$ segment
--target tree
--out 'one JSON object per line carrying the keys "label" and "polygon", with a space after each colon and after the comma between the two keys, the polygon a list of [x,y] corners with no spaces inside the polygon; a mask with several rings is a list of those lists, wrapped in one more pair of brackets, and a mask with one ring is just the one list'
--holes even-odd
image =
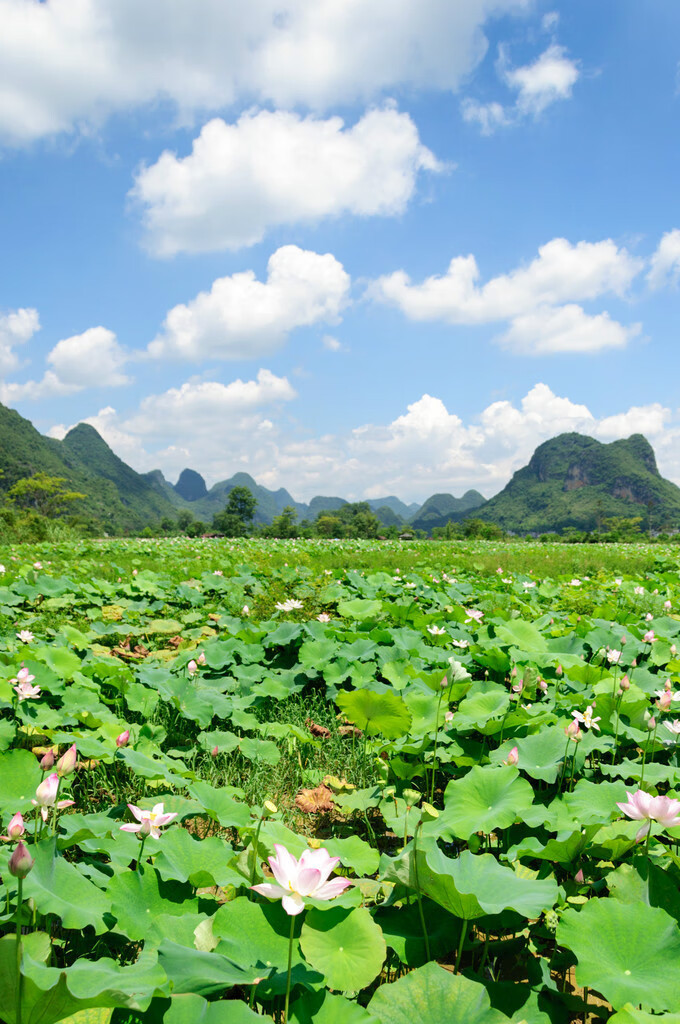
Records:
{"label": "tree", "polygon": [[213,517],[213,528],[218,532],[228,537],[244,536],[254,516],[257,504],[257,500],[248,487],[236,486],[230,491],[226,507]]}
{"label": "tree", "polygon": [[74,502],[86,498],[84,494],[78,492],[66,490],[64,486],[67,482],[66,478],[50,476],[44,472],[40,471],[27,478],[20,479],[8,491],[8,500],[13,504],[28,511],[32,511],[48,518],[55,518],[65,513]]}
{"label": "tree", "polygon": [[267,537],[284,538],[290,538],[299,536],[299,531],[297,521],[297,510],[292,506],[285,506],[281,514],[275,517],[270,525],[266,527],[262,530],[262,535]]}
{"label": "tree", "polygon": [[187,532],[189,526],[195,520],[192,512],[188,510],[180,510],[177,516],[177,525],[181,532]]}

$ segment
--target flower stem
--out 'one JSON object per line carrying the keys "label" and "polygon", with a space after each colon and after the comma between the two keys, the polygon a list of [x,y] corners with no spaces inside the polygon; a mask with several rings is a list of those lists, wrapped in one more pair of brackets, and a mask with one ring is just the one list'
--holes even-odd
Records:
{"label": "flower stem", "polygon": [[[264,813],[259,819],[254,839],[253,848],[253,863],[251,871],[250,888],[255,884],[255,879],[257,864],[257,853],[259,837],[260,832],[264,818]],[[251,900],[253,897],[251,894]]]}
{"label": "flower stem", "polygon": [[291,922],[289,938],[288,960],[287,965],[287,976],[284,1011],[284,1023],[288,1024],[289,1014],[289,1005],[291,984],[292,964],[293,942],[294,940],[295,916],[291,915]]}
{"label": "flower stem", "polygon": [[417,851],[417,844],[418,834],[423,822],[420,822],[416,828],[414,838],[413,854],[414,862],[414,871],[417,902],[420,920],[425,946],[427,961],[431,961],[429,938],[425,921],[422,903],[422,899],[418,876]]}
{"label": "flower stem", "polygon": [[16,954],[15,958],[16,968],[16,1003],[15,1014],[16,1024],[21,1024],[22,996],[22,978],[21,974],[22,944],[21,940],[22,932],[22,927],[21,923],[23,903],[23,878],[18,876],[17,903],[16,944]]}
{"label": "flower stem", "polygon": [[439,725],[439,719],[440,711],[443,695],[443,691],[441,691],[439,697],[437,706],[435,732],[434,742],[433,761],[431,786],[430,795],[430,801],[432,804],[434,800],[435,778],[437,767],[437,752]]}
{"label": "flower stem", "polygon": [[137,861],[136,870],[137,873],[143,873],[142,862],[144,848],[147,836],[143,835],[141,839],[141,844]]}
{"label": "flower stem", "polygon": [[467,931],[468,923],[468,919],[463,919],[463,922],[460,940],[458,948],[454,970],[454,973],[458,974],[462,957],[463,948]]}

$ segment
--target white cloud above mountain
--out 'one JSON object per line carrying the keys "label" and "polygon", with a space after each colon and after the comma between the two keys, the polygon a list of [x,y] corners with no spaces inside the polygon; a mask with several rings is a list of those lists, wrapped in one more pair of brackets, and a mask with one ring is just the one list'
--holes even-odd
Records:
{"label": "white cloud above mountain", "polygon": [[487,44],[483,29],[490,16],[527,12],[531,0],[368,0],[339,3],[335,0],[253,0],[246,4],[226,3],[222,0],[69,0],[0,0],[0,136],[17,145],[60,132],[90,131],[111,114],[169,101],[181,117],[224,109],[236,103],[271,103],[289,108],[300,106],[318,110],[386,95],[401,85],[413,89],[455,90],[483,57]]}
{"label": "white cloud above mountain", "polygon": [[319,254],[288,244],[276,250],[268,260],[267,281],[259,281],[251,270],[216,279],[209,292],[201,292],[193,299],[172,308],[167,315],[161,332],[148,347],[150,357],[176,359],[199,362],[207,358],[232,359],[257,358],[280,347],[293,329],[320,323],[336,324],[349,297],[350,277],[332,254]]}
{"label": "white cloud above mountain", "polygon": [[155,163],[139,170],[131,196],[141,208],[147,246],[156,255],[238,248],[255,244],[274,226],[317,222],[325,218],[350,214],[360,216],[391,216],[402,212],[413,195],[419,171],[440,171],[442,167],[432,153],[420,142],[417,128],[409,116],[389,106],[369,111],[353,127],[345,127],[339,116],[325,119],[281,111],[246,112],[232,125],[217,117],[207,123],[193,143],[191,153],[183,158],[166,150]]}
{"label": "white cloud above mountain", "polygon": [[15,348],[29,341],[40,328],[40,321],[38,311],[32,308],[21,308],[0,314],[0,374],[5,374],[14,370],[19,366],[20,360]]}

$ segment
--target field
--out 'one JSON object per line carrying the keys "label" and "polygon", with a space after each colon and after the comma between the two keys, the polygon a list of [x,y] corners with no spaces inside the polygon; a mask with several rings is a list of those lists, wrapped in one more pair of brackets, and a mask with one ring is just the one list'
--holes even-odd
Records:
{"label": "field", "polygon": [[576,1021],[639,1024],[680,1022],[680,800],[674,796],[680,779],[680,574],[675,546],[176,540],[112,540],[0,548],[0,876],[0,1015],[5,1024],[160,1024],[246,1024],[260,1019],[325,1024],[565,1024]]}

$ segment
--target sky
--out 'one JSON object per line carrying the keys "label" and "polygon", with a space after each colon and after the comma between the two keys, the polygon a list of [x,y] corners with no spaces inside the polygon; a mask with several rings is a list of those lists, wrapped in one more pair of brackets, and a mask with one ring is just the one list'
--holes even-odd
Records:
{"label": "sky", "polygon": [[142,473],[159,467],[172,483],[185,466],[201,472],[209,485],[244,470],[269,489],[285,486],[298,501],[320,494],[357,500],[395,494],[407,502],[475,487],[489,498],[526,462],[539,443],[566,430],[609,441],[643,432],[655,449],[661,473],[680,485],[680,202],[680,3],[670,0],[251,0],[0,0],[0,401],[17,410],[45,434],[59,438],[81,420],[93,425],[121,458]]}

